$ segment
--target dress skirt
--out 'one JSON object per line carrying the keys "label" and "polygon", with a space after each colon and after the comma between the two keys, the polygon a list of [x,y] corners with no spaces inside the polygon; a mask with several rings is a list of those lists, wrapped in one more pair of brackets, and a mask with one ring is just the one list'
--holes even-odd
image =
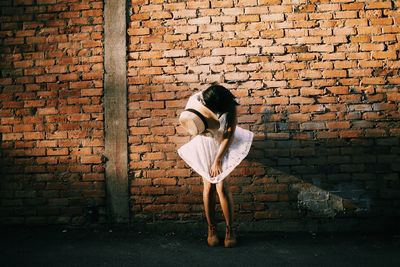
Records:
{"label": "dress skirt", "polygon": [[179,156],[195,171],[201,176],[211,183],[218,183],[229,175],[241,162],[248,154],[252,143],[254,134],[250,131],[237,126],[236,127],[231,144],[226,151],[221,161],[222,165],[222,170],[220,174],[214,177],[210,176],[209,172],[219,149],[219,142],[213,136],[197,135],[190,141],[179,148],[178,151]]}

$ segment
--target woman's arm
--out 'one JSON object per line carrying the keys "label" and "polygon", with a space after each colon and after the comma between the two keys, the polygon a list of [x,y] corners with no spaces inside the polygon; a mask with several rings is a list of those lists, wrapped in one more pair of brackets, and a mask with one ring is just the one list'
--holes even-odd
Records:
{"label": "woman's arm", "polygon": [[213,164],[210,169],[210,175],[213,177],[218,175],[222,170],[222,159],[225,153],[229,147],[233,139],[234,132],[237,124],[237,118],[235,118],[234,121],[233,125],[232,125],[227,129],[227,133],[224,137],[221,142],[215,159]]}
{"label": "woman's arm", "polygon": [[233,133],[236,125],[233,126],[228,128],[228,132],[227,136],[223,138],[219,147],[215,160],[217,161],[221,161],[223,156],[230,145],[233,139]]}

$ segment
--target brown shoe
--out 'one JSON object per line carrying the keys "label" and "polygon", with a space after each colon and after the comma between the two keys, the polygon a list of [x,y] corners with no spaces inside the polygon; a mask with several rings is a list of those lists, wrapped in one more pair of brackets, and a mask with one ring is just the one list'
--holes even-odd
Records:
{"label": "brown shoe", "polygon": [[228,248],[236,246],[237,242],[235,232],[233,228],[229,226],[226,226],[226,233],[224,242],[224,246]]}
{"label": "brown shoe", "polygon": [[217,231],[215,225],[208,225],[208,233],[207,242],[210,247],[213,247],[218,245],[219,244],[219,240],[217,235]]}

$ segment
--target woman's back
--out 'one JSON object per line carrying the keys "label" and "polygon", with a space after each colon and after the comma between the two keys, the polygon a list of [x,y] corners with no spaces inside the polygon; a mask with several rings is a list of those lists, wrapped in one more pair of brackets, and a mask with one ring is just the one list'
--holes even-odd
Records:
{"label": "woman's back", "polygon": [[[220,127],[217,129],[208,129],[204,132],[199,135],[201,135],[215,138],[219,144],[221,142],[225,131],[226,131],[227,125],[227,118],[228,112],[222,113],[214,112],[217,116],[220,123]],[[203,96],[203,91],[201,91],[196,93],[191,96],[195,98],[199,101],[205,106],[205,102]]]}

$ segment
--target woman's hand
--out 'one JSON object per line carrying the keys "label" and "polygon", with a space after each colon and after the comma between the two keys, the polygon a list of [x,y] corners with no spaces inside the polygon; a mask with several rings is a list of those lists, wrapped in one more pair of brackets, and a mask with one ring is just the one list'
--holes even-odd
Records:
{"label": "woman's hand", "polygon": [[216,176],[222,172],[222,167],[221,160],[215,160],[210,169],[210,175],[211,177],[215,177]]}

